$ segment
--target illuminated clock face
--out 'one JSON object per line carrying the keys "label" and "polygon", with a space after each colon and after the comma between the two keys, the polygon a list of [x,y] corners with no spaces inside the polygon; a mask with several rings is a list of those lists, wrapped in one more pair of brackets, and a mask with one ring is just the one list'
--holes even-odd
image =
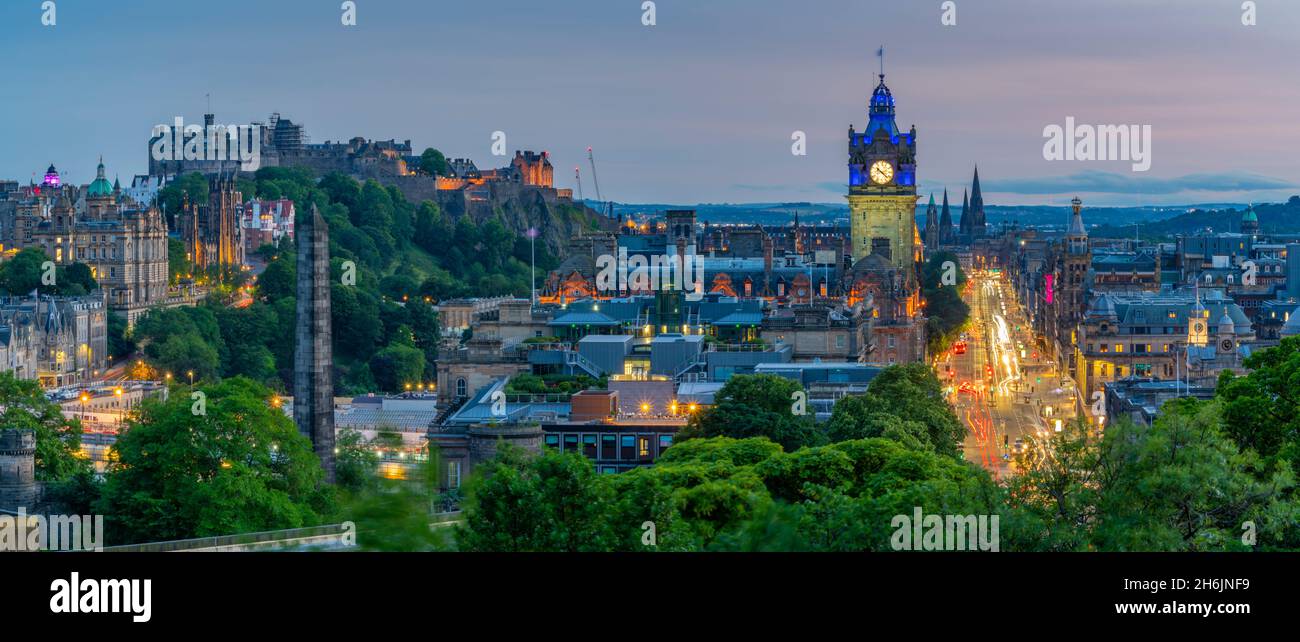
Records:
{"label": "illuminated clock face", "polygon": [[1193,324],[1193,329],[1195,333],[1200,333],[1204,331],[1204,325],[1200,323]]}
{"label": "illuminated clock face", "polygon": [[870,178],[875,184],[884,185],[892,180],[894,172],[892,165],[889,162],[881,160],[872,164],[870,168]]}

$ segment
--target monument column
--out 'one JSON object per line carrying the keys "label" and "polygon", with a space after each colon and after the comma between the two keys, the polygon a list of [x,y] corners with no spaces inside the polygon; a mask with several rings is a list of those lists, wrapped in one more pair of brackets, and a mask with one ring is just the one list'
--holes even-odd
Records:
{"label": "monument column", "polygon": [[333,483],[335,470],[335,440],[332,371],[331,293],[328,226],[314,205],[310,211],[296,222],[297,270],[297,304],[294,373],[294,419],[299,431],[310,439],[324,469],[326,481]]}

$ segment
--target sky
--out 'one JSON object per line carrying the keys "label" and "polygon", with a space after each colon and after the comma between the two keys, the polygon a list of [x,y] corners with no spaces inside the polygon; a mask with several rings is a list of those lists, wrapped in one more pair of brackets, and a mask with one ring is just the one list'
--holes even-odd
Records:
{"label": "sky", "polygon": [[[945,25],[943,0],[656,0],[653,26],[644,25],[643,0],[356,0],[356,26],[343,26],[341,0],[55,0],[55,26],[43,26],[41,0],[2,0],[0,4],[0,177],[26,181],[53,163],[78,184],[92,181],[98,157],[124,182],[147,169],[147,142],[152,126],[177,118],[200,123],[209,98],[218,124],[265,122],[273,111],[304,125],[312,141],[396,138],[495,168],[509,161],[491,154],[493,132],[505,132],[507,148],[550,152],[558,187],[574,187],[574,167],[581,166],[584,196],[596,196],[585,149],[593,146],[602,197],[626,203],[845,202],[848,125],[863,128],[883,45],[885,78],[897,101],[899,128],[917,127],[920,194],[950,190],[958,203],[977,163],[987,204],[1066,204],[1075,194],[1096,206],[1278,201],[1300,192],[1300,1],[1256,0],[1254,26],[1243,25],[1243,0],[952,0],[957,24]],[[1151,126],[1150,169],[1139,173],[1128,160],[1046,160],[1044,128],[1069,119],[1079,124]],[[807,155],[790,153],[795,131],[806,133]]]}

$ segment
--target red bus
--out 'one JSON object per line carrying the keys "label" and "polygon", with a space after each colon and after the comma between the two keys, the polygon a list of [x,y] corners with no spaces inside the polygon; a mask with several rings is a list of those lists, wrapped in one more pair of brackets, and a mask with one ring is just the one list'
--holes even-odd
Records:
{"label": "red bus", "polygon": [[953,345],[954,354],[960,355],[965,354],[967,349],[967,345],[965,341],[958,341]]}

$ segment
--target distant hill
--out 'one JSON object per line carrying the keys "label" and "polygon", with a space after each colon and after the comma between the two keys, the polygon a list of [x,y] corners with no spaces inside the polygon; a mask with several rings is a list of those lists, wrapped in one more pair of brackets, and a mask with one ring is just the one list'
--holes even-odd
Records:
{"label": "distant hill", "polygon": [[[614,204],[614,211],[617,216],[654,217],[661,216],[666,210],[681,209],[694,209],[697,213],[697,221],[713,223],[760,223],[766,225],[778,225],[790,223],[797,212],[801,222],[812,224],[829,224],[841,219],[847,221],[848,210],[846,205],[838,204],[801,202],[795,203],[703,204],[676,205],[672,204]],[[600,209],[595,203],[588,203],[593,207]]]}
{"label": "distant hill", "polygon": [[[1208,230],[1215,232],[1239,232],[1241,217],[1247,206],[1240,205],[1216,209],[1196,208],[1176,216],[1144,224],[1140,234],[1145,238],[1172,237],[1179,235],[1186,235]],[[1288,234],[1300,233],[1300,196],[1292,196],[1286,203],[1254,204],[1254,209],[1259,220],[1261,233]],[[1092,233],[1099,236],[1122,236],[1133,233],[1131,226],[1124,228],[1113,225],[1096,228]]]}
{"label": "distant hill", "polygon": [[[1099,226],[1107,235],[1130,236],[1134,233],[1133,224],[1140,224],[1141,236],[1183,233],[1208,226],[1227,231],[1227,220],[1231,218],[1234,231],[1246,204],[1211,203],[1179,206],[1085,207],[1085,222],[1090,226]],[[623,218],[628,215],[656,217],[671,209],[696,209],[699,221],[727,224],[760,223],[767,225],[788,224],[797,212],[802,223],[815,224],[845,223],[848,219],[848,208],[844,203],[797,203],[703,204],[614,204],[615,214]],[[991,226],[1013,223],[1026,226],[1064,229],[1069,224],[1070,206],[1019,206],[985,205],[986,218]],[[1263,230],[1283,232],[1300,228],[1300,220],[1289,204],[1255,206]],[[959,220],[962,205],[949,203],[954,223]],[[917,206],[918,224],[923,225],[927,202]]]}

